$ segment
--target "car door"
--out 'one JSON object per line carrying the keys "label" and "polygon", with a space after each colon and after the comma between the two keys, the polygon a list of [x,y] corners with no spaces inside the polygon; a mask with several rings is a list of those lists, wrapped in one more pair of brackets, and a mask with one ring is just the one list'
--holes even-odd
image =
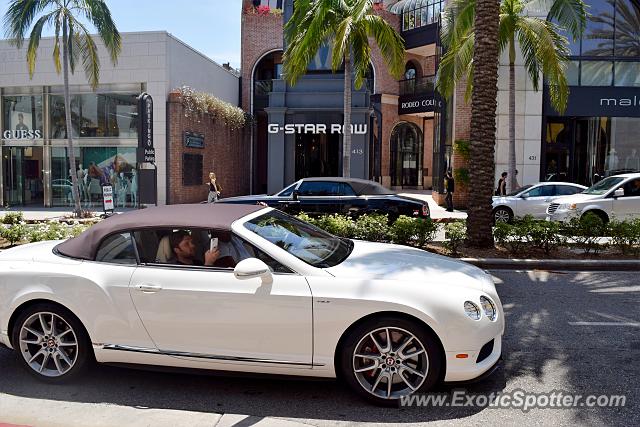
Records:
{"label": "car door", "polygon": [[357,212],[361,209],[364,202],[365,201],[363,196],[358,196],[355,192],[350,184],[346,183],[340,183],[340,200],[339,213],[349,215]]}
{"label": "car door", "polygon": [[519,217],[523,217],[527,215],[531,215],[535,218],[540,219],[544,219],[546,216],[546,211],[551,199],[555,193],[555,185],[539,185],[522,194],[516,204],[517,208],[515,215]]}
{"label": "car door", "polygon": [[621,186],[624,191],[624,195],[613,199],[612,205],[614,218],[620,220],[626,220],[640,217],[640,177],[629,181]]}
{"label": "car door", "polygon": [[236,278],[232,268],[200,267],[150,263],[138,267],[131,279],[130,293],[141,320],[159,351],[176,357],[212,362],[241,363],[275,366],[310,368],[312,361],[312,300],[310,288],[304,277],[294,273],[273,273],[271,282],[259,278],[243,280]]}

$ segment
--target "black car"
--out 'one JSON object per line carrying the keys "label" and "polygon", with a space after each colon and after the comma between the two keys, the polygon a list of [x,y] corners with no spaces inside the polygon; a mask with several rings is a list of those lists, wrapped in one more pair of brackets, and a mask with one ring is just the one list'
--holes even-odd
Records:
{"label": "black car", "polygon": [[428,218],[430,214],[428,204],[423,201],[401,196],[385,188],[376,182],[351,178],[328,178],[307,178],[297,181],[274,195],[258,195],[235,197],[220,199],[218,203],[255,204],[261,202],[271,207],[293,214],[303,212],[314,215],[339,213],[354,216],[370,213],[388,214],[392,221],[401,215],[416,217]]}

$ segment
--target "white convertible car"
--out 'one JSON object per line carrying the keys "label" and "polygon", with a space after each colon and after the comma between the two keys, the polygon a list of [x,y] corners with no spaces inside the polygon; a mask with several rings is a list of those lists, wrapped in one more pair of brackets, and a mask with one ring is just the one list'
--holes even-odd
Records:
{"label": "white convertible car", "polygon": [[58,382],[77,376],[93,360],[113,364],[137,364],[304,376],[343,378],[355,391],[379,404],[395,404],[402,396],[429,390],[437,381],[454,382],[471,380],[491,373],[499,361],[505,316],[491,276],[476,267],[417,249],[338,238],[274,209],[259,206],[202,204],[157,207],[110,217],[70,241],[27,244],[0,253],[0,343],[15,350],[29,372],[45,381]]}

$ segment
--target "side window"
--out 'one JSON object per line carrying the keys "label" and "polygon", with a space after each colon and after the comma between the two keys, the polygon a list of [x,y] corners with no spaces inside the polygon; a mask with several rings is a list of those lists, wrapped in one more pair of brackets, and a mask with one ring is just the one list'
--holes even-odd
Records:
{"label": "side window", "polygon": [[548,185],[544,185],[535,188],[526,193],[526,197],[539,197],[552,196],[554,191],[553,188],[555,186]]}
{"label": "side window", "polygon": [[269,266],[272,271],[276,273],[293,273],[290,269],[278,262],[262,251],[249,243],[235,236],[232,239],[235,243],[242,246],[244,250],[244,255],[241,259],[252,258],[257,258],[259,259]]}
{"label": "side window", "polygon": [[580,192],[583,191],[581,188],[572,186],[568,186],[564,185],[565,186],[556,186],[556,194],[559,195],[572,195]]}
{"label": "side window", "polygon": [[97,252],[95,260],[100,262],[104,262],[118,264],[137,264],[135,251],[130,233],[122,233],[107,237],[102,243]]}
{"label": "side window", "polygon": [[310,182],[305,182],[300,186],[299,193],[300,196],[335,196],[340,195],[340,187],[339,183],[333,182],[312,181]]}
{"label": "side window", "polygon": [[631,181],[625,184],[623,188],[624,188],[624,197],[640,197],[640,178]]}
{"label": "side window", "polygon": [[351,186],[352,185],[350,185],[346,183],[340,183],[341,195],[346,196],[356,196],[356,194]]}
{"label": "side window", "polygon": [[285,197],[287,197],[291,195],[297,184],[296,182],[285,189],[278,193],[278,196]]}

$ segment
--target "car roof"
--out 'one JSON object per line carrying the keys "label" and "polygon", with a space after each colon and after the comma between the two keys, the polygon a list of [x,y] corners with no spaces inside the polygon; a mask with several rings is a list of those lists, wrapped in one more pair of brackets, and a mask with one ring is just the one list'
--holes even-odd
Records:
{"label": "car roof", "polygon": [[543,181],[545,182],[540,182],[536,184],[533,184],[534,186],[539,185],[565,185],[588,188],[587,187],[581,184],[569,182],[553,181]]}
{"label": "car roof", "polygon": [[340,182],[349,184],[358,195],[392,195],[396,193],[384,187],[380,184],[374,181],[355,178],[333,177],[311,177],[302,179],[303,182]]}
{"label": "car roof", "polygon": [[623,173],[625,174],[621,174],[613,175],[613,177],[632,178],[640,178],[640,173]]}
{"label": "car roof", "polygon": [[93,260],[102,240],[110,235],[131,230],[167,228],[201,228],[225,231],[230,230],[232,223],[236,220],[265,208],[265,206],[236,204],[196,204],[172,205],[142,209],[112,216],[98,223],[76,237],[68,240],[56,246],[55,250],[62,255],[78,259]]}

